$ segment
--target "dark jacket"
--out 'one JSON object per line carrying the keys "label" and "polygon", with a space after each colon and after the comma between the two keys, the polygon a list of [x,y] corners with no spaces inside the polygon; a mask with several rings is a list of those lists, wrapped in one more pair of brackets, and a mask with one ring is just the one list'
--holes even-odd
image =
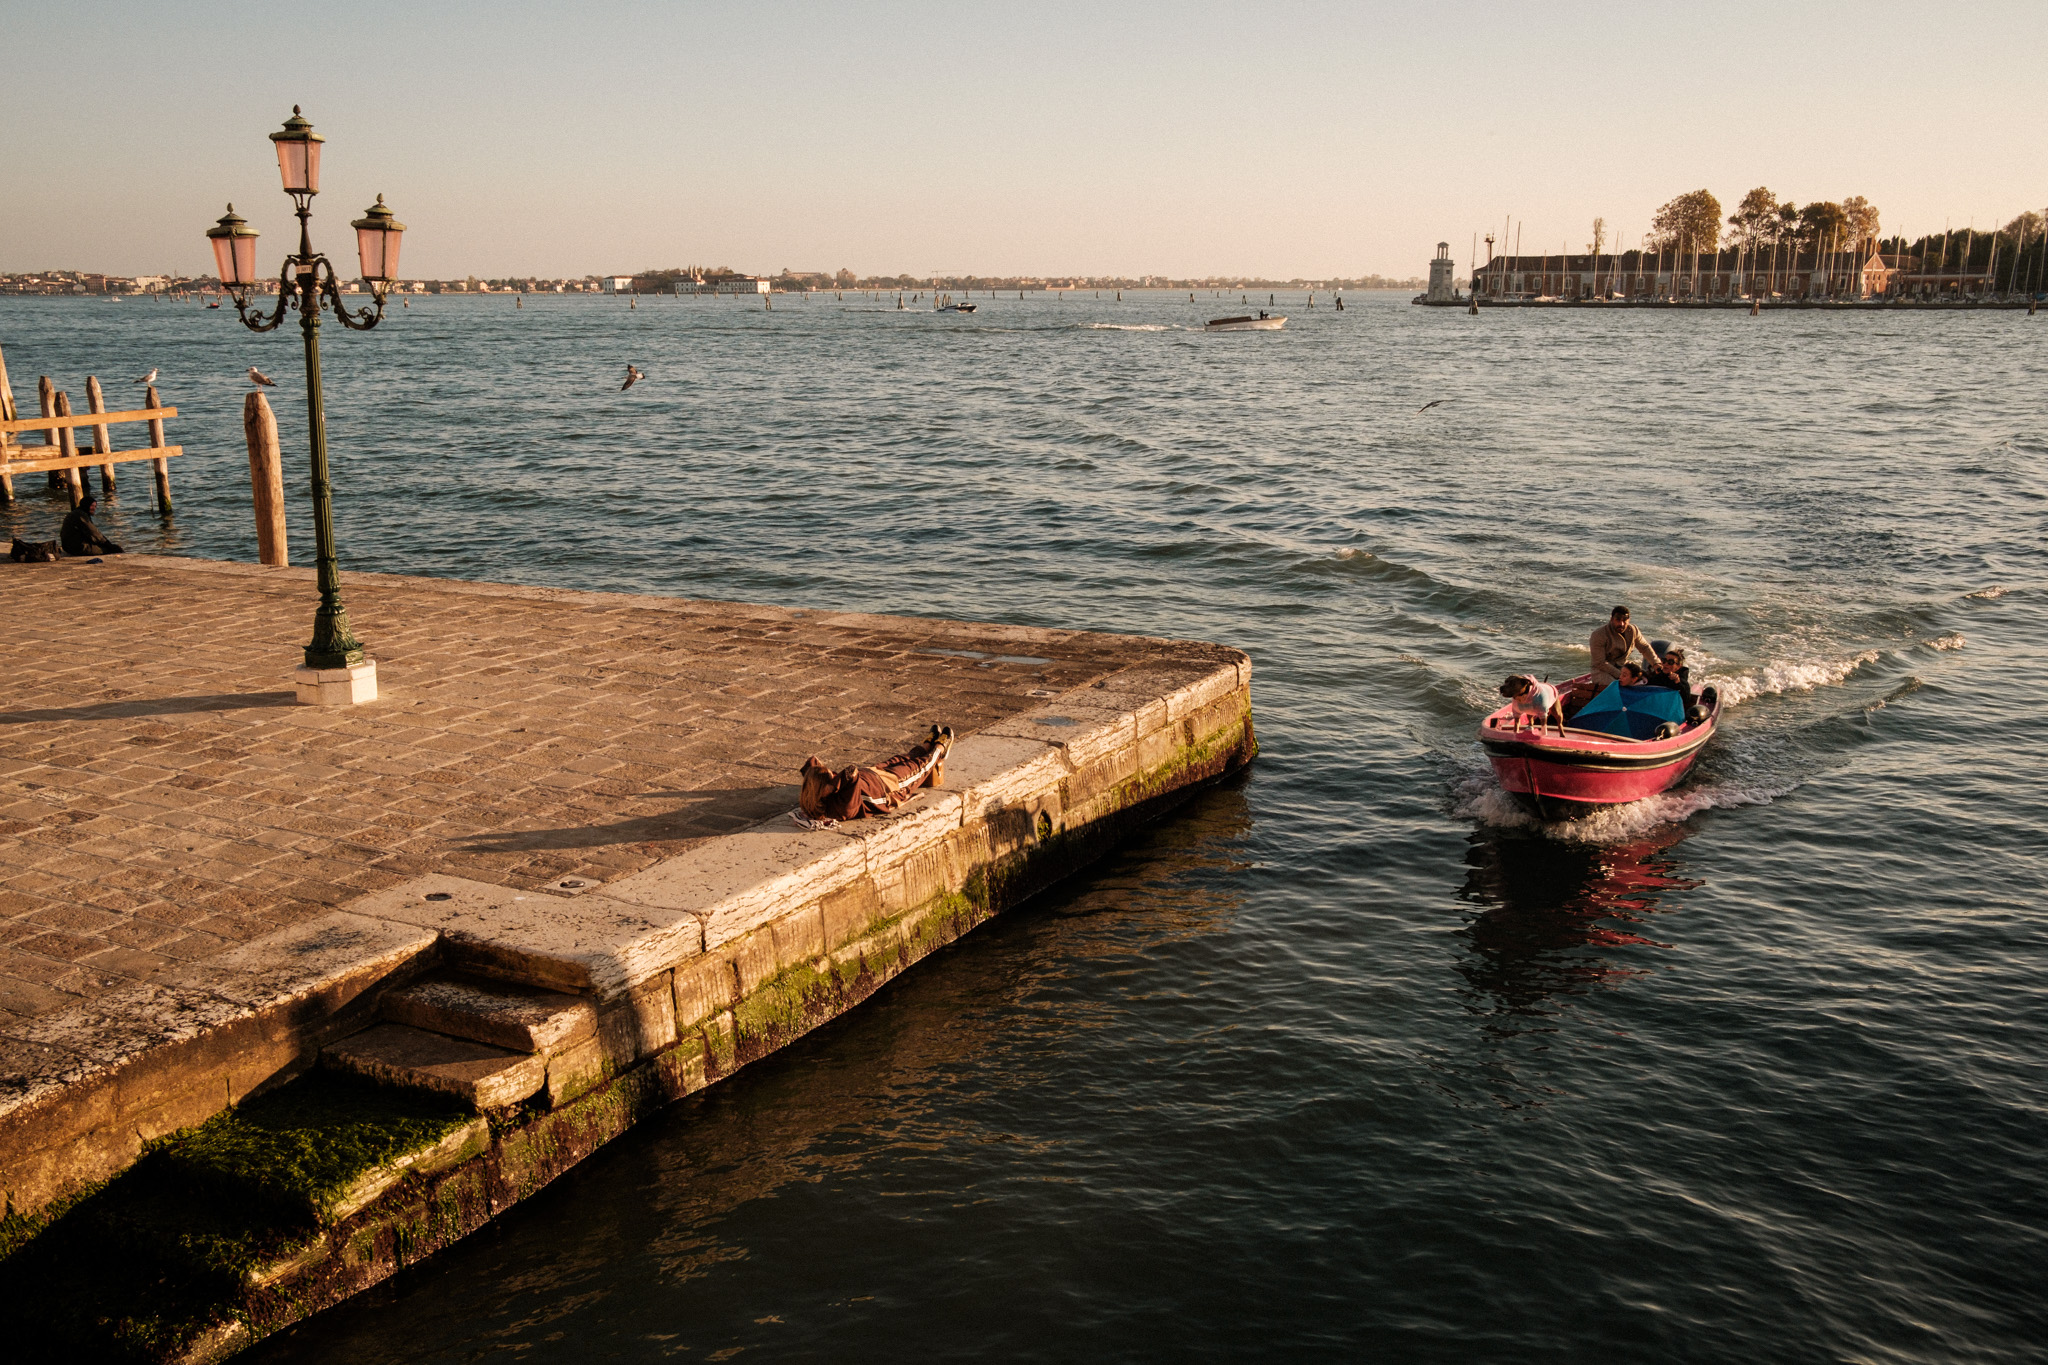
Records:
{"label": "dark jacket", "polygon": [[107,555],[123,553],[121,548],[106,538],[82,510],[74,510],[65,518],[60,531],[60,539],[66,555],[79,556],[91,554]]}

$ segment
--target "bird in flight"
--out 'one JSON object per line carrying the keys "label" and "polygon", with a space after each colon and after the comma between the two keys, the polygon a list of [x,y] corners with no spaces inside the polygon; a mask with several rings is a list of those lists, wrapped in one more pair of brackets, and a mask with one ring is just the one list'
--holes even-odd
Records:
{"label": "bird in flight", "polygon": [[256,367],[250,366],[247,372],[249,381],[261,387],[274,387],[276,382],[263,374]]}
{"label": "bird in flight", "polygon": [[1426,404],[1419,408],[1417,412],[1425,412],[1438,405],[1453,400],[1445,399],[1438,399]]}
{"label": "bird in flight", "polygon": [[133,382],[137,385],[147,386],[154,383],[158,376],[159,370],[153,367],[147,374]]}
{"label": "bird in flight", "polygon": [[621,387],[621,392],[631,388],[637,382],[645,377],[644,373],[637,369],[637,367],[629,363],[627,369],[625,380]]}

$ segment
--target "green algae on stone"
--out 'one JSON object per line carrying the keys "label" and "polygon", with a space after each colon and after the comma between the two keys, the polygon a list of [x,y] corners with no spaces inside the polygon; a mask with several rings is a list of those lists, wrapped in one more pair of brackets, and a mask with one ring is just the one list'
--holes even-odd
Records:
{"label": "green algae on stone", "polygon": [[295,1082],[222,1113],[186,1133],[161,1154],[169,1171],[197,1183],[257,1200],[278,1211],[311,1222],[323,1221],[363,1175],[436,1143],[475,1120],[474,1112],[448,1097],[315,1072]]}

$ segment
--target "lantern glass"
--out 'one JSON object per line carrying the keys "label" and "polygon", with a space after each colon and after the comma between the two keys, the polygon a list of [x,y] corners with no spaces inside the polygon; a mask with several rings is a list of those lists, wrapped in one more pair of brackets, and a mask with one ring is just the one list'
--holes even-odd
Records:
{"label": "lantern glass", "polygon": [[313,131],[311,123],[303,117],[298,106],[294,106],[293,114],[280,131],[270,135],[276,149],[284,190],[294,196],[317,194],[319,189],[320,155],[323,138]]}
{"label": "lantern glass", "polygon": [[254,282],[256,241],[259,234],[237,215],[230,204],[226,214],[206,233],[215,254],[217,273],[225,286],[246,286]]}
{"label": "lantern glass", "polygon": [[357,233],[362,278],[374,282],[387,282],[397,277],[402,235],[406,227],[395,218],[380,194],[375,204],[367,210],[364,217],[351,223]]}
{"label": "lantern glass", "polygon": [[321,144],[315,141],[279,140],[276,144],[283,186],[288,194],[316,194],[318,190]]}

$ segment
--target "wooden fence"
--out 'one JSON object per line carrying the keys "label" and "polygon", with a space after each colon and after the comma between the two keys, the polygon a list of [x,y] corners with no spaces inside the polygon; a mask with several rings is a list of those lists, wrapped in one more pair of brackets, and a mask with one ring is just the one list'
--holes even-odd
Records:
{"label": "wooden fence", "polygon": [[[168,514],[172,509],[167,459],[183,453],[183,447],[166,444],[164,423],[179,410],[162,405],[155,385],[146,386],[144,408],[108,412],[99,381],[89,376],[86,382],[88,412],[74,415],[68,393],[56,390],[45,376],[38,383],[39,418],[20,418],[3,357],[0,353],[0,505],[14,501],[14,476],[45,471],[53,487],[61,480],[74,507],[81,501],[85,490],[81,471],[98,466],[103,496],[115,493],[115,464],[149,459],[154,465],[157,511]],[[130,423],[147,423],[148,445],[115,451],[109,428]],[[39,444],[23,444],[18,437],[28,432],[41,432]],[[86,428],[91,444],[81,451],[78,442],[78,430]]]}

